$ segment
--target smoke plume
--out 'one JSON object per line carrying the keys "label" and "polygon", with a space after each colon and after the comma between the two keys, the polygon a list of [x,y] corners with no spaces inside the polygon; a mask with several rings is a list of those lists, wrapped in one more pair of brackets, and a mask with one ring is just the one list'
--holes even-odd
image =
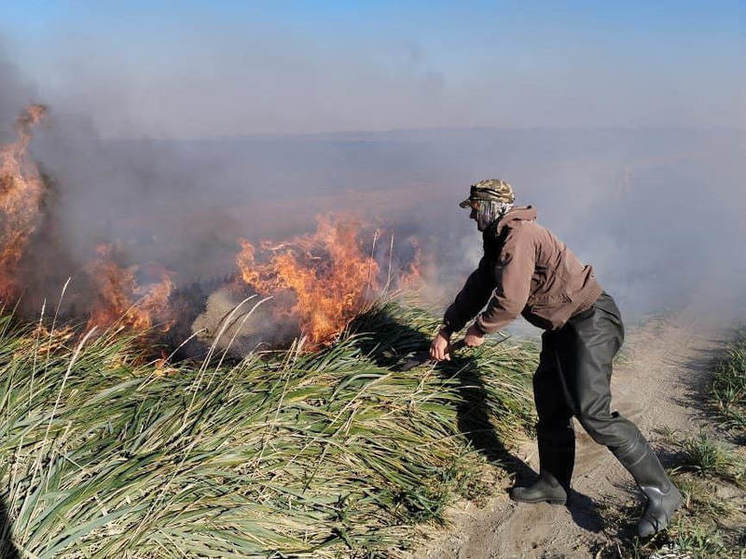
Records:
{"label": "smoke plume", "polygon": [[[518,204],[535,204],[541,222],[563,239],[584,261],[593,264],[600,281],[631,317],[685,304],[694,297],[710,296],[742,302],[746,203],[744,150],[746,135],[742,129],[688,126],[657,128],[443,128],[422,130],[154,139],[132,129],[126,138],[104,137],[84,103],[77,104],[68,96],[40,99],[19,68],[6,59],[0,61],[4,81],[0,107],[0,140],[13,141],[13,122],[31,102],[44,102],[51,110],[30,145],[30,155],[37,164],[47,192],[40,206],[47,220],[35,231],[34,250],[26,256],[23,280],[28,309],[38,308],[42,300],[54,300],[68,275],[79,288],[66,307],[73,316],[90,307],[86,297],[102,297],[102,284],[90,279],[90,269],[117,265],[129,296],[110,306],[124,312],[139,298],[155,303],[194,284],[213,285],[237,275],[236,256],[241,250],[240,238],[256,245],[266,239],[280,242],[314,231],[318,214],[353,212],[365,225],[359,229],[380,264],[407,269],[417,246],[427,303],[439,310],[444,307],[477,262],[482,245],[474,224],[457,205],[472,182],[489,177],[504,178],[514,185]],[[103,87],[95,105],[117,114],[120,97],[107,98]],[[98,90],[92,81],[86,100]],[[94,264],[104,253],[109,264]],[[371,247],[376,231],[386,231]]]}

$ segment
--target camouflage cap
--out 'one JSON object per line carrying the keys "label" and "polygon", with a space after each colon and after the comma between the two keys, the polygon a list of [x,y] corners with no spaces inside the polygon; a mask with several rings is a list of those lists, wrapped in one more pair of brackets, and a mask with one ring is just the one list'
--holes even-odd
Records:
{"label": "camouflage cap", "polygon": [[500,202],[512,204],[515,199],[514,193],[511,185],[505,181],[500,179],[485,179],[471,185],[470,190],[470,196],[458,205],[463,208],[469,207],[472,201],[479,200]]}

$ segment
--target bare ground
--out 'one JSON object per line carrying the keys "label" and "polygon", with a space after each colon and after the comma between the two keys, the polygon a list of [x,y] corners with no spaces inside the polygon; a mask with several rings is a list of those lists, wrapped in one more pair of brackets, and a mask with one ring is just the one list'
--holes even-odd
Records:
{"label": "bare ground", "polygon": [[[609,556],[619,542],[631,536],[636,518],[631,518],[623,527],[608,520],[623,514],[641,502],[632,479],[606,448],[595,444],[577,424],[578,447],[572,494],[568,506],[515,504],[507,498],[507,489],[512,483],[510,479],[483,508],[467,503],[453,507],[449,514],[451,523],[449,529],[435,535],[427,546],[413,553],[412,557],[433,559],[526,558],[573,558]],[[693,304],[684,310],[663,318],[652,320],[628,333],[625,348],[627,359],[616,367],[612,379],[613,408],[634,421],[655,448],[662,437],[659,431],[663,427],[683,433],[698,431],[698,425],[705,420],[701,404],[712,359],[722,348],[731,333],[729,328],[737,317],[733,307],[725,305],[716,313],[710,305],[706,315],[700,304]],[[539,462],[534,441],[526,441],[518,446],[516,455],[537,471]]]}

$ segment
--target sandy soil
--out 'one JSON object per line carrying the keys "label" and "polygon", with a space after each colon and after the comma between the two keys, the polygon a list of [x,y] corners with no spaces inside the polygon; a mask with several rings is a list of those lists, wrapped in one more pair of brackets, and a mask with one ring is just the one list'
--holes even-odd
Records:
{"label": "sandy soil", "polygon": [[[578,448],[572,493],[568,506],[515,504],[507,498],[507,485],[482,509],[469,503],[454,507],[450,513],[451,527],[435,537],[427,546],[412,555],[418,558],[439,559],[600,557],[602,550],[613,549],[620,538],[628,537],[636,519],[632,518],[622,527],[606,520],[641,501],[631,478],[606,448],[595,444],[577,424]],[[698,430],[698,424],[705,420],[699,405],[707,375],[707,366],[731,333],[728,328],[736,318],[733,305],[724,305],[717,313],[693,303],[688,308],[663,318],[652,320],[628,332],[625,348],[626,360],[615,368],[612,383],[613,407],[634,421],[655,447],[661,435],[657,430],[664,427],[682,432]],[[539,465],[534,441],[525,441],[515,453],[536,471]]]}

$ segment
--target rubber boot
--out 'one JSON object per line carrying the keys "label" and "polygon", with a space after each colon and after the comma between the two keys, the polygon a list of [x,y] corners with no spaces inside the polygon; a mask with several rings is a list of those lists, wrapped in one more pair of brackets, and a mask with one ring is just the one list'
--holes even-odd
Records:
{"label": "rubber boot", "polygon": [[575,455],[574,434],[570,428],[569,433],[564,433],[559,436],[560,441],[553,440],[540,434],[538,438],[540,463],[540,473],[538,481],[528,487],[513,487],[510,492],[510,498],[515,501],[529,503],[547,502],[551,504],[563,505],[567,502]]}
{"label": "rubber boot", "polygon": [[636,441],[624,449],[613,449],[614,453],[622,464],[631,474],[647,499],[647,503],[637,526],[638,537],[648,537],[666,528],[676,510],[681,506],[682,497],[680,492],[667,476],[659,460],[642,435],[638,434]]}
{"label": "rubber boot", "polygon": [[540,474],[539,480],[529,487],[515,487],[510,490],[510,498],[516,502],[533,503],[546,502],[551,504],[564,505],[567,500],[567,492],[559,481],[552,474],[542,471]]}

